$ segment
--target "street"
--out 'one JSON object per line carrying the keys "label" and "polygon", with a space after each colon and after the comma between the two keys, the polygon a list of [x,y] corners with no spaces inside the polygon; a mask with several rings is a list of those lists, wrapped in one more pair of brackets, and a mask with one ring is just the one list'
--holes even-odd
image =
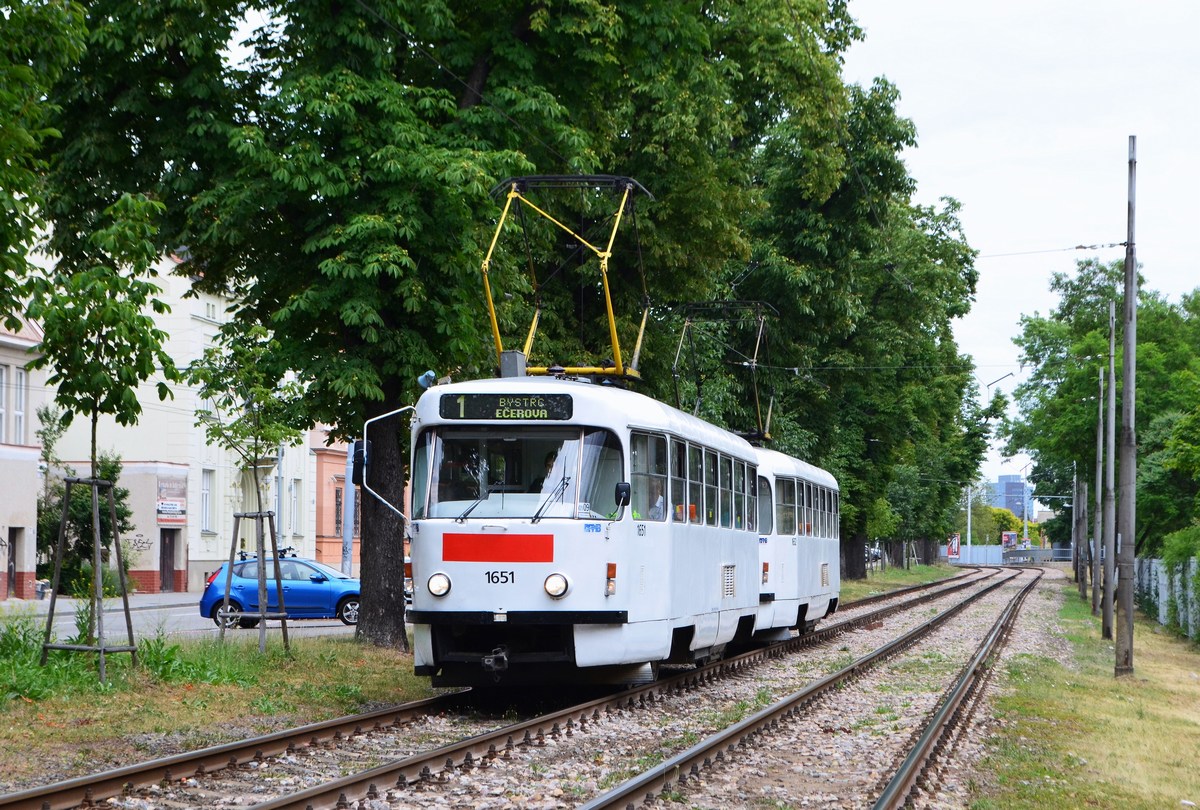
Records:
{"label": "street", "polygon": [[[199,615],[198,606],[199,596],[174,595],[176,602],[131,607],[130,614],[135,640],[162,635],[174,639],[217,637],[218,629],[213,621]],[[315,635],[352,635],[355,628],[332,619],[287,620],[287,627],[291,638]],[[120,599],[107,599],[103,613],[104,635],[109,645],[120,645],[126,641],[126,629]],[[76,635],[76,613],[78,601],[62,599],[56,604],[53,631],[55,641],[62,643]],[[7,615],[32,614],[39,628],[44,628],[49,609],[49,601],[26,602],[20,605],[8,605],[5,610],[0,610],[0,622]],[[258,629],[233,628],[226,631],[226,638],[258,637]],[[269,620],[267,624],[269,635],[279,635],[281,621]]]}

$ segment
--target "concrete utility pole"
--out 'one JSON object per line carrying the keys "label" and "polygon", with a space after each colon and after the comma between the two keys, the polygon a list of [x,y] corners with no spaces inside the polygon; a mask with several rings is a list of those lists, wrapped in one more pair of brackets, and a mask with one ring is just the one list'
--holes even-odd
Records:
{"label": "concrete utility pole", "polygon": [[1103,554],[1102,638],[1113,639],[1115,579],[1115,457],[1116,389],[1115,366],[1115,302],[1109,301],[1109,355],[1106,428],[1105,479],[1103,514]]}
{"label": "concrete utility pole", "polygon": [[1076,506],[1074,510],[1077,541],[1080,549],[1078,570],[1077,575],[1080,599],[1087,600],[1088,563],[1083,551],[1088,546],[1088,510],[1087,506],[1088,494],[1088,481],[1084,479],[1078,481],[1076,487]]}
{"label": "concrete utility pole", "polygon": [[971,498],[972,496],[972,488],[969,482],[966,488],[966,528],[967,550],[967,558],[968,562],[972,562],[971,558],[972,518],[971,512],[972,508]]}
{"label": "concrete utility pole", "polygon": [[356,507],[355,502],[356,490],[353,480],[354,443],[350,442],[347,446],[343,495],[341,572],[349,576],[353,575],[353,519]]}
{"label": "concrete utility pole", "polygon": [[1101,561],[1103,510],[1103,477],[1104,439],[1104,370],[1101,366],[1098,370],[1099,384],[1096,436],[1095,483],[1093,535],[1090,558],[1092,573],[1092,587],[1091,604],[1093,617],[1101,614],[1101,586],[1102,582]]}
{"label": "concrete utility pole", "polygon": [[[1086,553],[1087,549],[1087,478],[1079,481],[1079,498],[1080,502],[1079,517],[1079,544]],[[1087,575],[1090,568],[1086,554],[1081,552],[1079,556],[1079,598],[1087,602]]]}
{"label": "concrete utility pole", "polygon": [[1123,369],[1121,442],[1119,479],[1118,576],[1118,617],[1115,650],[1115,677],[1121,677],[1133,674],[1133,602],[1136,512],[1136,438],[1135,427],[1136,321],[1138,288],[1134,232],[1135,208],[1136,136],[1129,136],[1128,223],[1124,269],[1124,311],[1125,323]]}

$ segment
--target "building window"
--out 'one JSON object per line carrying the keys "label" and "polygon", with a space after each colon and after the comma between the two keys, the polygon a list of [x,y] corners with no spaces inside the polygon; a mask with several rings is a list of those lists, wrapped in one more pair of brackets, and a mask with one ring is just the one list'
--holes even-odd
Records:
{"label": "building window", "polygon": [[215,514],[213,493],[215,488],[215,470],[205,468],[202,472],[201,485],[201,499],[200,508],[201,530],[205,532],[213,532],[215,524]]}
{"label": "building window", "polygon": [[[334,535],[339,537],[343,535],[344,525],[344,513],[345,509],[344,492],[343,487],[335,487],[334,494]],[[360,536],[361,516],[361,499],[359,495],[359,490],[356,486],[355,493],[352,537]]]}
{"label": "building window", "polygon": [[0,443],[7,443],[7,437],[6,428],[7,422],[6,400],[7,398],[7,366],[0,366]]}
{"label": "building window", "polygon": [[292,479],[289,489],[290,504],[289,509],[289,524],[293,535],[302,535],[301,508],[300,500],[301,498],[301,479]]}
{"label": "building window", "polygon": [[23,369],[15,369],[15,382],[13,396],[13,444],[26,444],[25,429],[25,419],[27,388],[27,372]]}

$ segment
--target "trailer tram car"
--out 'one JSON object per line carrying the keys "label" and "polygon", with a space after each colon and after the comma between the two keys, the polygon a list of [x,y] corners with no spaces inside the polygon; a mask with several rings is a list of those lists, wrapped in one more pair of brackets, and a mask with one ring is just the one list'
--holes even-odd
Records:
{"label": "trailer tram car", "polygon": [[516,376],[433,386],[417,402],[413,424],[411,547],[414,593],[408,618],[413,624],[415,670],[438,686],[558,683],[640,683],[656,678],[660,663],[699,663],[720,656],[728,645],[807,626],[837,607],[837,485],[829,474],[781,454],[756,448],[740,437],[636,392],[583,379]]}
{"label": "trailer tram car", "polygon": [[818,620],[837,610],[840,587],[840,499],[837,482],[830,473],[800,460],[769,449],[755,447],[758,475],[757,498],[761,570],[761,592],[755,631],[755,639],[763,641],[783,640],[794,629],[803,633],[812,630]]}

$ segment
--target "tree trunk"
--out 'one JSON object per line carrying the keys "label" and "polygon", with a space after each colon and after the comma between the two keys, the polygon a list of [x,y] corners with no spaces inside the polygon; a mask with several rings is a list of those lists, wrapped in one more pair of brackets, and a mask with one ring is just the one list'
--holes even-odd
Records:
{"label": "tree trunk", "polygon": [[866,536],[862,533],[855,533],[842,539],[842,579],[865,579],[867,574],[865,557],[866,549]]}
{"label": "tree trunk", "polygon": [[[404,618],[404,521],[393,510],[365,491],[361,501],[361,545],[360,554],[361,606],[355,638],[382,647],[392,647],[405,651],[409,649]],[[374,423],[370,429],[370,464],[365,483],[402,511],[403,496],[407,475],[406,453],[408,421],[407,413]]]}

